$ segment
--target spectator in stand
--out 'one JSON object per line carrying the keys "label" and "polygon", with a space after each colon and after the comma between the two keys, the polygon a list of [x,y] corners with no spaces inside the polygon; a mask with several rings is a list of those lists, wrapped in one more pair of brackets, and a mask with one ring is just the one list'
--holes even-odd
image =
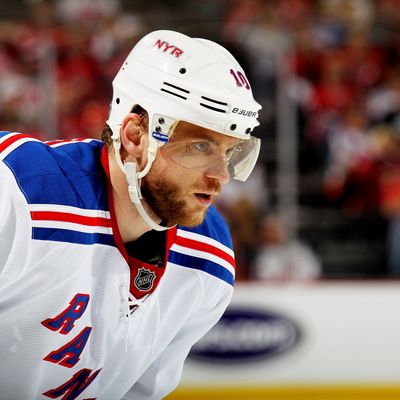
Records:
{"label": "spectator in stand", "polygon": [[389,69],[382,84],[373,88],[367,96],[366,101],[367,113],[372,123],[392,123],[396,124],[400,113],[400,61],[398,64]]}
{"label": "spectator in stand", "polygon": [[0,75],[2,79],[0,83],[0,121],[3,127],[26,132],[38,137],[45,127],[47,136],[42,139],[51,139],[56,135],[67,139],[78,136],[91,137],[102,128],[101,122],[107,117],[109,90],[106,84],[116,73],[123,58],[125,58],[134,40],[143,34],[143,25],[138,17],[119,11],[119,0],[89,0],[64,2],[60,1],[38,0],[29,3],[29,7],[24,10],[30,18],[26,20],[0,20]]}
{"label": "spectator in stand", "polygon": [[269,281],[309,281],[317,279],[321,276],[321,265],[319,260],[310,247],[303,243],[296,240],[289,239],[286,233],[282,222],[278,216],[274,215],[268,215],[262,220],[259,233],[260,241],[259,249],[252,270],[253,277],[258,280]]}
{"label": "spectator in stand", "polygon": [[379,196],[379,210],[382,216],[387,219],[388,225],[386,238],[387,252],[387,264],[389,276],[400,278],[400,137],[399,132],[397,132],[388,125],[381,125],[374,128],[373,133],[375,140],[376,156],[379,162],[379,171],[377,192]]}
{"label": "spectator in stand", "polygon": [[329,156],[328,163],[325,175],[324,190],[326,197],[343,205],[345,210],[353,214],[360,214],[376,205],[376,173],[375,156],[373,150],[373,143],[368,132],[368,121],[363,110],[358,107],[351,107],[344,112],[343,121],[332,130],[328,143],[329,147]]}

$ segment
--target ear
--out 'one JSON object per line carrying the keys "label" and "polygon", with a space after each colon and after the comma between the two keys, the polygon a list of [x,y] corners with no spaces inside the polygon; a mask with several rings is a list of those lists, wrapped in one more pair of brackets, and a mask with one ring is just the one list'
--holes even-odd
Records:
{"label": "ear", "polygon": [[139,168],[144,168],[147,161],[148,135],[147,132],[143,126],[139,115],[135,113],[129,113],[124,119],[122,123],[120,136],[121,138],[121,143],[123,147],[122,152],[122,159],[125,161],[129,161],[137,163]]}

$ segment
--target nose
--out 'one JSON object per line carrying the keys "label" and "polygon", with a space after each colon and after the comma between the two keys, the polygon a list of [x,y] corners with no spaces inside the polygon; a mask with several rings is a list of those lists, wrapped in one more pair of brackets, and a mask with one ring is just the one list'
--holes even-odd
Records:
{"label": "nose", "polygon": [[229,182],[230,178],[230,174],[228,168],[228,166],[224,157],[221,157],[216,161],[209,165],[205,171],[205,176],[209,178],[216,179],[221,184],[225,184]]}

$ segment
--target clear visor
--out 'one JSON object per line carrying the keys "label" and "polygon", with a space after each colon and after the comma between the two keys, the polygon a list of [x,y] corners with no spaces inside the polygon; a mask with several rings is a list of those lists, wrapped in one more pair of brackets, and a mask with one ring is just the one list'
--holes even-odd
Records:
{"label": "clear visor", "polygon": [[244,181],[249,177],[256,163],[260,149],[260,139],[253,137],[247,140],[243,140],[215,132],[183,121],[180,121],[173,126],[169,136],[169,141],[160,147],[160,151],[167,157],[182,167],[208,173],[215,175],[227,175],[229,178]]}

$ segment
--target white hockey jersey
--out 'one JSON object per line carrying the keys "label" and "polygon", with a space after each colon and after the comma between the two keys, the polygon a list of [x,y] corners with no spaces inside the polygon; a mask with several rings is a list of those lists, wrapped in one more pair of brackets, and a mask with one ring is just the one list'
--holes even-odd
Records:
{"label": "white hockey jersey", "polygon": [[192,345],[217,322],[231,299],[234,277],[234,258],[229,230],[217,211],[211,207],[202,225],[192,229],[178,227],[167,232],[165,266],[159,268],[128,256],[119,234],[110,194],[109,175],[106,150],[102,142],[88,139],[84,140],[43,142],[19,133],[0,132],[0,400],[60,399],[75,400],[161,399],[174,389],[179,381],[185,359]]}

